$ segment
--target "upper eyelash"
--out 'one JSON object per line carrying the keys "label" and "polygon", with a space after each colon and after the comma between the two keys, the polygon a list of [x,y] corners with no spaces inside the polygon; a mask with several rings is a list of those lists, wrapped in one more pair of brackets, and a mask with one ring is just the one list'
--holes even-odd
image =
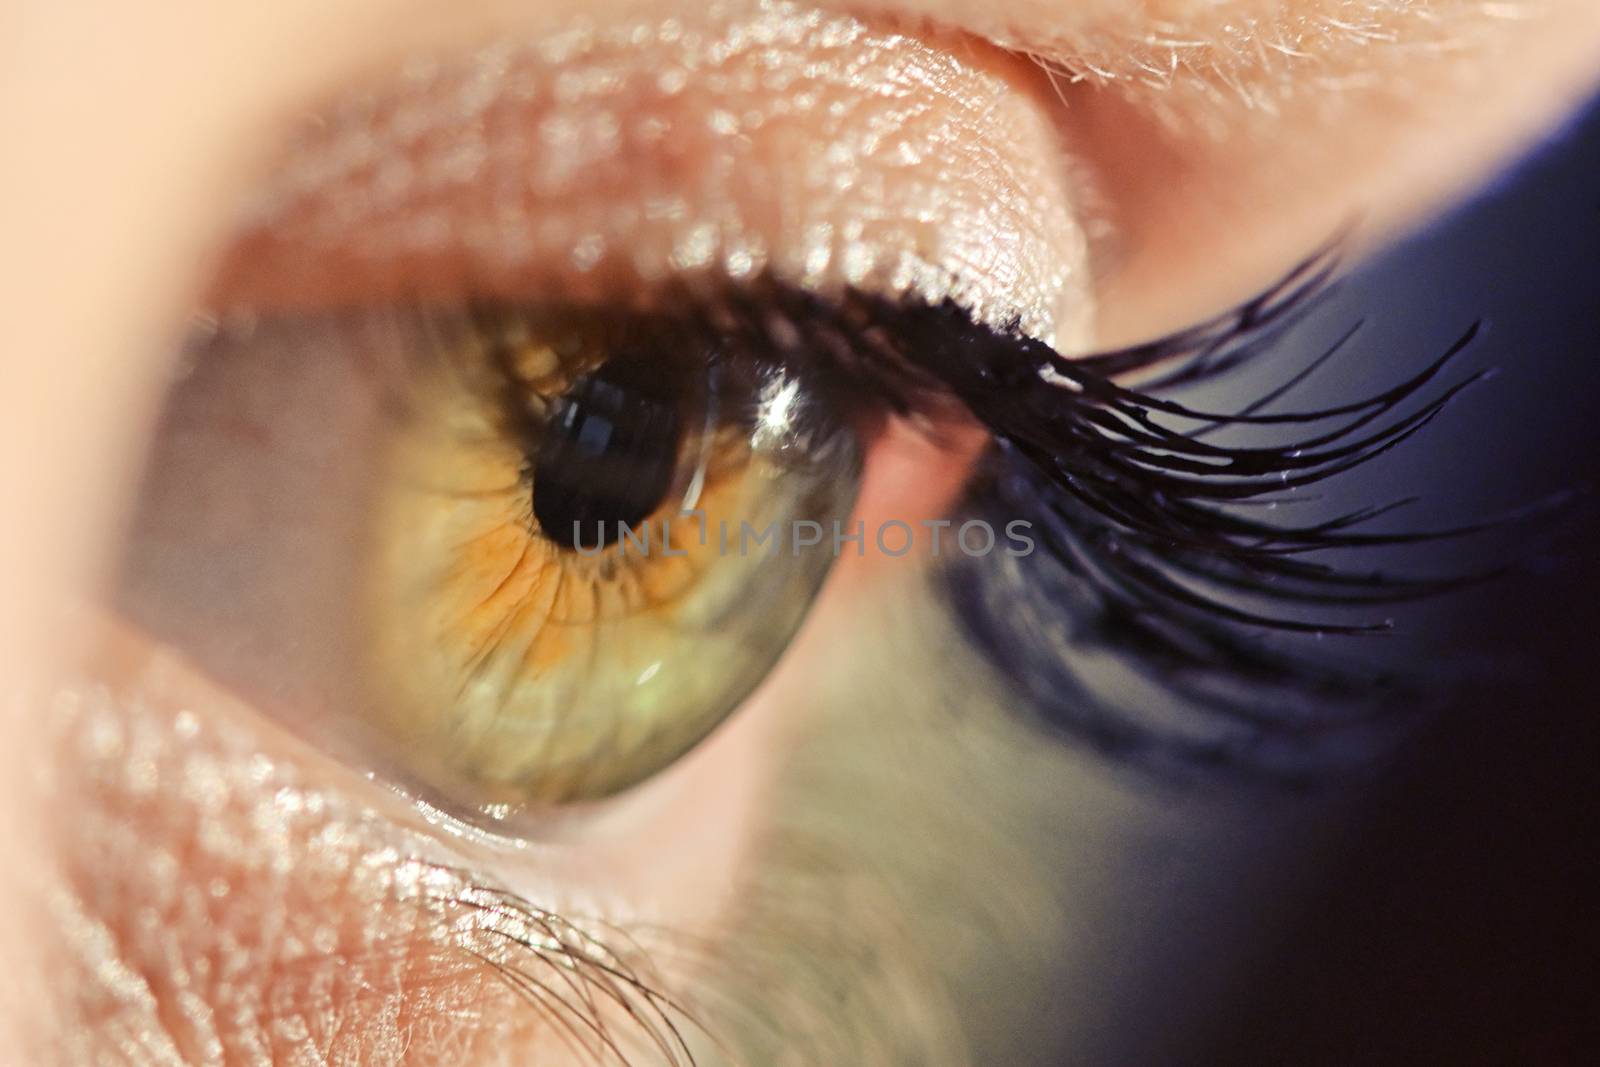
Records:
{"label": "upper eyelash", "polygon": [[[1512,512],[1448,528],[1377,534],[1359,529],[1417,498],[1368,505],[1316,523],[1268,522],[1240,513],[1241,505],[1268,501],[1279,486],[1313,485],[1371,461],[1414,436],[1491,370],[1436,384],[1480,334],[1477,323],[1423,370],[1381,392],[1351,403],[1287,415],[1261,413],[1333,358],[1356,332],[1353,327],[1305,368],[1231,414],[1199,411],[1153,394],[1158,388],[1201,381],[1276,349],[1276,338],[1314,304],[1333,277],[1333,252],[1325,249],[1264,295],[1204,326],[1153,344],[1078,361],[1043,350],[1022,363],[1053,380],[1041,386],[1023,370],[1012,375],[1023,399],[1013,404],[997,394],[980,412],[999,442],[967,502],[1042,517],[1041,536],[1076,589],[1056,588],[1061,614],[1075,613],[1074,644],[1107,646],[1142,676],[1211,718],[1209,732],[1159,729],[1104,704],[1057,649],[1053,656],[1017,625],[1018,601],[984,606],[983,575],[952,565],[943,576],[967,635],[1048,714],[1069,719],[1075,733],[1104,748],[1168,770],[1223,765],[1251,777],[1305,785],[1370,759],[1373,743],[1413,717],[1393,714],[1439,705],[1452,689],[1434,668],[1383,669],[1338,659],[1326,646],[1268,642],[1262,631],[1363,635],[1389,629],[1389,620],[1345,623],[1332,610],[1428,597],[1476,585],[1513,571],[1509,565],[1427,579],[1372,572],[1304,557],[1319,550],[1428,542],[1474,534],[1562,512],[1574,493],[1559,494]],[[1336,429],[1270,447],[1192,447],[1212,431],[1231,426],[1304,426],[1343,416]],[[1237,606],[1236,595],[1323,613],[1309,618],[1254,613]],[[1095,369],[1156,371],[1155,382],[1139,391],[1118,386]],[[1049,572],[1036,567],[1014,595],[1039,591]],[[1407,415],[1401,406],[1424,401]]]}
{"label": "upper eyelash", "polygon": [[[1471,346],[1480,329],[1475,323],[1441,355],[1412,377],[1358,400],[1307,412],[1263,413],[1340,353],[1360,325],[1346,332],[1306,367],[1231,414],[1194,409],[1157,394],[1212,379],[1271,352],[1275,341],[1326,292],[1338,266],[1338,244],[1330,244],[1304,260],[1273,286],[1223,315],[1153,342],[1081,357],[1064,357],[1041,341],[977,324],[957,304],[901,304],[851,290],[831,308],[822,298],[768,282],[755,292],[725,297],[712,314],[726,343],[740,344],[754,333],[790,361],[805,360],[814,374],[846,378],[837,391],[863,390],[902,414],[922,409],[935,394],[953,395],[1003,443],[1030,462],[1051,486],[1118,526],[1126,542],[1162,551],[1173,568],[1237,584],[1241,568],[1261,579],[1252,590],[1270,598],[1305,603],[1377,603],[1447,591],[1488,575],[1436,579],[1348,573],[1297,559],[1317,550],[1437,540],[1474,533],[1502,524],[1509,515],[1447,529],[1379,534],[1356,530],[1413,501],[1397,499],[1305,525],[1267,523],[1222,508],[1272,502],[1271,495],[1316,484],[1372,461],[1421,431],[1463,392],[1493,375],[1483,370],[1445,387],[1418,409],[1383,423],[1414,399]],[[1221,446],[1205,440],[1212,432],[1234,426],[1311,426],[1342,417],[1342,426],[1271,446]],[[1349,634],[1384,630],[1387,620],[1355,624],[1243,615],[1220,600],[1204,604],[1222,617],[1281,630]],[[1135,390],[1114,380],[1143,372],[1154,374]]]}
{"label": "upper eyelash", "polygon": [[[1351,328],[1308,365],[1229,414],[1192,408],[1162,394],[1214,378],[1275,351],[1280,337],[1327,293],[1340,263],[1336,242],[1314,253],[1268,290],[1210,321],[1150,343],[1070,359],[1035,339],[977,324],[959,306],[904,303],[849,290],[834,302],[771,283],[722,299],[719,330],[736,344],[764,342],[896,410],[915,413],[941,397],[956,397],[994,436],[995,446],[969,486],[968,508],[995,508],[985,519],[1035,517],[1045,546],[1080,586],[1048,609],[1064,616],[1076,610],[1075,644],[1100,643],[1187,705],[1234,725],[1213,737],[1176,737],[1100,707],[1057,649],[1040,672],[1006,618],[1016,605],[982,607],[991,575],[984,568],[947,566],[943,578],[967,633],[1007,676],[1045,704],[1071,709],[1077,730],[1105,749],[1141,752],[1168,765],[1229,765],[1277,780],[1315,779],[1326,767],[1319,751],[1388,725],[1392,708],[1420,706],[1440,697],[1418,674],[1350,667],[1317,648],[1314,654],[1263,641],[1259,631],[1362,635],[1388,629],[1387,618],[1349,622],[1335,612],[1446,593],[1496,577],[1508,568],[1430,578],[1362,571],[1305,557],[1320,550],[1430,541],[1481,532],[1547,509],[1555,502],[1451,528],[1391,533],[1362,529],[1411,502],[1410,498],[1359,507],[1328,520],[1268,522],[1243,510],[1370,463],[1416,435],[1489,371],[1442,383],[1443,376],[1479,336],[1476,323],[1418,373],[1365,397],[1316,410],[1281,412],[1268,410],[1337,356],[1360,326]],[[1208,438],[1231,427],[1303,429],[1292,440],[1270,445],[1223,445]],[[1301,614],[1247,611],[1238,597],[1300,610]],[[1135,375],[1143,379],[1136,388],[1117,383]]]}
{"label": "upper eyelash", "polygon": [[[1381,534],[1353,531],[1412,502],[1412,498],[1389,501],[1302,525],[1264,521],[1226,509],[1240,505],[1288,502],[1273,495],[1320,483],[1376,459],[1421,431],[1467,389],[1491,376],[1483,370],[1448,386],[1416,410],[1382,422],[1415,397],[1471,345],[1479,332],[1476,323],[1424,370],[1389,388],[1356,401],[1305,412],[1261,414],[1327,363],[1356,333],[1353,327],[1298,373],[1232,414],[1201,411],[1155,395],[1155,390],[1206,380],[1259,356],[1325,285],[1331,268],[1312,260],[1295,271],[1285,282],[1214,323],[1150,345],[1075,361],[1045,350],[1023,358],[1031,373],[1016,395],[991,398],[980,410],[998,437],[1030,461],[1055,487],[1118,528],[1118,549],[1138,548],[1161,555],[1161,570],[1124,569],[1127,576],[1231,621],[1286,631],[1352,634],[1387,630],[1389,620],[1349,624],[1330,619],[1311,621],[1243,612],[1219,598],[1201,598],[1166,580],[1172,572],[1232,586],[1272,600],[1305,604],[1380,603],[1455,589],[1484,576],[1424,579],[1377,574],[1357,575],[1297,558],[1318,550],[1435,540],[1478,532],[1505,518],[1447,529]],[[1308,426],[1346,417],[1331,430],[1269,446],[1217,446],[1203,440],[1212,432],[1234,426]],[[1175,360],[1180,366],[1138,391],[1117,385],[1104,372],[1158,367]],[[1177,429],[1160,418],[1191,424]]]}

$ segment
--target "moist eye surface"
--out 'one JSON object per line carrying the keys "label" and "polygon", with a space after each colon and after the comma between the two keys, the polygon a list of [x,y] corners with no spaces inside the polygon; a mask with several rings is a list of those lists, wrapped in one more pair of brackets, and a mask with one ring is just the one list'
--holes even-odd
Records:
{"label": "moist eye surface", "polygon": [[496,306],[394,309],[275,321],[215,338],[174,393],[148,476],[124,589],[131,614],[172,635],[220,674],[238,673],[315,734],[341,736],[397,781],[467,810],[506,809],[603,797],[643,780],[681,756],[741,704],[787,646],[835,557],[826,538],[804,544],[788,535],[799,522],[827,530],[849,517],[859,482],[861,447],[817,379],[786,363],[764,336],[716,329],[698,313],[644,314],[595,307]]}

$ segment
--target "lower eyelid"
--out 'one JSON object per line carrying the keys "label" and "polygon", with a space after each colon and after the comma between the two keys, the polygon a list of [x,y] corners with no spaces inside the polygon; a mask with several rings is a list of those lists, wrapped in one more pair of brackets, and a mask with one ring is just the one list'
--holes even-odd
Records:
{"label": "lower eyelid", "polygon": [[[172,660],[162,663],[124,636],[106,638],[135,679],[111,685],[87,681],[58,697],[55,721],[68,778],[60,785],[74,824],[65,844],[64,866],[70,889],[62,903],[80,1010],[105,1016],[92,1032],[110,1040],[116,1032],[143,1033],[150,1053],[199,1058],[219,1053],[291,1056],[296,1047],[354,1039],[379,1049],[404,1041],[385,1016],[385,1002],[402,1000],[419,974],[444,1005],[493,992],[451,943],[448,924],[429,917],[427,867],[400,863],[400,856],[419,852],[420,839],[390,829],[338,794],[316,787],[293,766],[226,720],[229,702]],[[323,1030],[346,980],[369,986],[371,1000],[350,1000],[344,1038]],[[105,1052],[87,1049],[75,1062],[100,1062]],[[449,876],[433,879],[444,897],[452,893]]]}
{"label": "lower eyelid", "polygon": [[[142,1033],[152,1055],[167,1047],[201,1062],[218,1043],[235,1058],[330,1056],[356,1049],[373,1062],[398,1062],[398,1048],[439,1063],[548,1046],[566,1008],[539,1006],[507,984],[501,968],[560,989],[586,981],[586,957],[640,981],[638,991],[685,984],[687,974],[661,969],[616,902],[673,900],[674,932],[687,936],[714,926],[746,837],[738,819],[719,828],[716,813],[751,811],[758,780],[762,761],[747,752],[757,733],[732,731],[692,757],[721,764],[693,778],[716,783],[721,795],[698,798],[667,782],[651,799],[660,811],[610,824],[572,845],[494,855],[470,843],[446,844],[402,801],[276,731],[177,657],[106,621],[94,651],[103,672],[59,692],[50,714],[61,766],[56,808],[72,825],[62,834],[64,886],[56,896],[76,1008],[96,1022],[76,1028],[89,1041]],[[640,1016],[614,1005],[597,1022],[626,1040],[649,1041],[645,1028],[669,1033],[663,1009],[639,1001]],[[687,836],[661,825],[693,821],[695,849],[674,861],[645,843]],[[104,1050],[86,1049],[70,1062],[104,1062]]]}

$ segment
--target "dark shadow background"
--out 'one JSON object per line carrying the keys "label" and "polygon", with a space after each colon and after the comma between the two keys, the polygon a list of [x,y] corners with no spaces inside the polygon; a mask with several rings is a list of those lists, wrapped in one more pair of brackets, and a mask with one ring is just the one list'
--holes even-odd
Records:
{"label": "dark shadow background", "polygon": [[[1472,696],[1435,721],[1380,784],[1375,812],[1313,896],[1310,912],[1259,977],[1204,1062],[1233,1065],[1600,1064],[1600,868],[1595,853],[1600,811],[1600,511],[1592,498],[1578,503],[1559,532],[1519,530],[1496,549],[1521,559],[1532,574],[1499,582],[1491,593],[1429,611],[1447,614],[1452,647],[1496,668],[1472,686]],[[1600,485],[1600,107],[1594,106],[1475,199],[1357,273],[1337,293],[1323,325],[1367,319],[1357,365],[1340,371],[1348,400],[1352,381],[1367,373],[1386,383],[1438,352],[1473,319],[1486,318],[1491,332],[1472,354],[1472,366],[1498,365],[1503,370],[1387,470],[1404,493],[1420,482],[1433,502],[1457,514],[1534,499],[1553,488]],[[1434,655],[1433,641],[1419,641],[1405,655]]]}

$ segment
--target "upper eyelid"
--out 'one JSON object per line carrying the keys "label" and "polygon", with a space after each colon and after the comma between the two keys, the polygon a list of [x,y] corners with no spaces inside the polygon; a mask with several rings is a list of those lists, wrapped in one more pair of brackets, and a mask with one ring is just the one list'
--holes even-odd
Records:
{"label": "upper eyelid", "polygon": [[[765,271],[820,291],[851,284],[938,300],[951,294],[988,322],[1022,321],[1037,334],[1081,346],[1091,320],[1086,239],[1072,191],[1055,165],[1058,148],[1048,117],[1029,93],[1016,92],[1004,71],[849,19],[786,13],[697,27],[693,46],[684,28],[639,54],[638,33],[662,34],[659,24],[623,25],[552,62],[536,43],[504,42],[484,52],[437,60],[422,82],[385,81],[353,107],[334,106],[275,166],[213,286],[213,301],[281,306],[414,298],[637,299],[661,280],[695,274],[737,280]],[[687,72],[681,82],[663,88],[658,68]],[[906,161],[935,156],[945,161],[936,171]],[[551,171],[544,160],[577,153]]]}
{"label": "upper eyelid", "polygon": [[[1010,307],[1002,295],[997,295],[1002,286],[974,283],[964,266],[951,271],[945,263],[909,262],[901,259],[887,272],[891,278],[906,274],[919,275],[915,283],[924,296],[936,295],[935,291],[942,288],[964,287],[969,291],[964,303],[977,309],[981,317],[992,323],[1004,323],[1010,318],[1016,303],[1020,303],[1026,313],[1037,300],[1014,301]],[[458,257],[454,265],[435,272],[433,277],[422,281],[424,285],[463,284],[463,278],[475,271],[477,275],[466,283],[481,291],[492,290],[497,282],[509,290],[522,282],[506,283],[507,272],[499,267],[490,268],[485,262],[486,258],[475,251]],[[1058,323],[1048,323],[1049,316],[1033,311],[1033,315],[1040,325],[1033,331],[1065,349],[1080,351],[1090,347],[1087,321],[1089,317],[1086,313],[1062,329]],[[773,249],[754,248],[747,252],[736,248],[719,247],[717,253],[718,267],[733,264],[735,269],[729,272],[736,276],[751,264],[759,264],[763,253],[770,255]],[[540,251],[544,258],[564,258],[569,255],[591,256],[594,245],[589,234],[574,235],[557,250],[555,245]],[[1096,227],[1098,215],[1094,205],[1079,203],[1071,206],[1079,228]],[[1208,301],[1170,319],[1160,312],[1155,316],[1158,320],[1169,324],[1194,318],[1226,301]],[[1112,297],[1110,304],[1121,310],[1113,313],[1111,329],[1122,337],[1121,324],[1126,321],[1125,293],[1119,289]],[[1087,306],[1091,303],[1084,291],[1085,287],[1079,287],[1070,298],[1055,301],[1057,307],[1056,320],[1073,316],[1061,314],[1060,308],[1075,304]],[[380,281],[384,272],[360,271],[340,269],[331,271],[336,282],[339,277],[365,276],[364,284],[372,285]],[[422,288],[408,272],[413,268],[401,271],[389,271],[391,281],[396,288]],[[592,278],[571,283],[580,288],[588,286],[593,296],[598,287],[615,289],[615,279],[603,282]],[[791,264],[789,269],[779,270],[790,280],[803,280],[804,267]],[[666,250],[656,256],[657,262],[675,259],[675,250]],[[1150,244],[1149,235],[1133,234],[1132,244]],[[1088,275],[1088,255],[1078,257],[1086,264],[1075,268],[1080,275]],[[1093,252],[1097,267],[1104,266],[1106,262],[1097,247]],[[1071,190],[1071,195],[1082,201],[1082,187]],[[1250,267],[1240,273],[1247,279],[1256,268]],[[852,275],[844,279],[858,284],[862,279]],[[1279,261],[1271,265],[1272,274],[1282,267]],[[962,48],[952,46],[951,51],[958,55],[962,53]],[[941,32],[936,24],[931,31],[936,37]],[[837,262],[841,257],[836,246],[833,258]],[[1097,291],[1103,279],[1096,278],[1094,287]],[[1018,45],[1019,41],[1007,38],[1008,45]],[[622,243],[614,238],[607,243],[615,246]],[[270,299],[282,299],[281,291]],[[1319,235],[1309,234],[1306,239],[1313,240]],[[519,39],[515,33],[506,40]],[[722,240],[720,236],[713,242],[720,245]],[[696,241],[689,241],[686,246],[693,247]],[[508,291],[506,295],[525,295]],[[1384,212],[1378,211],[1374,217],[1382,216]],[[305,298],[302,291],[296,298]],[[1069,244],[1079,238],[1069,238]],[[1114,269],[1117,263],[1114,259],[1111,264]]]}

